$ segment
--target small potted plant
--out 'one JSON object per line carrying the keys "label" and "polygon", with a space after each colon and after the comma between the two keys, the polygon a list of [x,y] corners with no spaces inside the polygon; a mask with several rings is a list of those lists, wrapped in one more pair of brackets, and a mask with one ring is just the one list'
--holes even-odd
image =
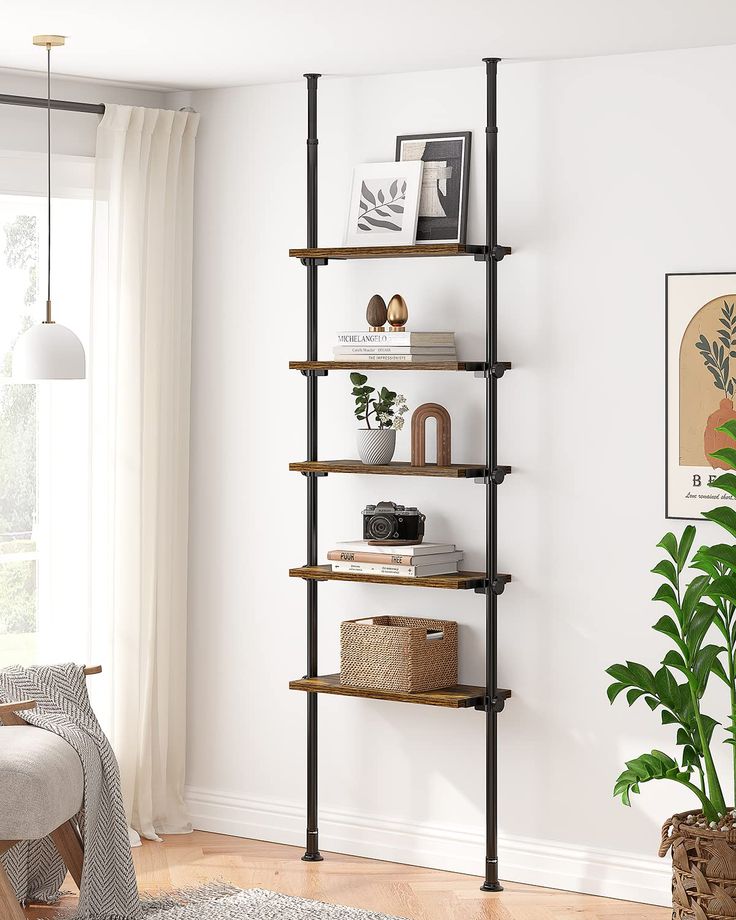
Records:
{"label": "small potted plant", "polygon": [[[629,706],[642,699],[652,712],[659,712],[662,724],[676,730],[676,754],[654,750],[629,760],[614,786],[614,794],[629,806],[631,793],[638,793],[643,782],[665,779],[677,783],[694,798],[694,808],[674,815],[663,824],[660,857],[672,850],[673,872],[673,919],[710,920],[736,916],[736,789],[736,543],[736,509],[725,505],[704,513],[705,518],[723,527],[731,542],[693,548],[697,528],[687,525],[679,540],[670,532],[658,544],[667,555],[651,570],[664,580],[652,598],[670,608],[652,627],[672,643],[656,671],[632,660],[606,669],[614,681],[607,689],[611,703],[624,693]],[[729,706],[725,717],[719,721],[705,711],[703,699],[711,678],[724,682]],[[731,766],[726,777],[719,773],[714,755],[716,741],[731,745]],[[711,486],[736,498],[736,474],[728,472],[714,480]],[[712,454],[730,470],[736,469],[736,448],[727,446]],[[736,442],[736,420],[729,420],[717,430]]]}
{"label": "small potted plant", "polygon": [[[384,387],[378,391],[373,387],[368,385],[368,379],[365,375],[355,372],[350,374],[350,379],[353,386],[352,393],[355,399],[355,414],[358,420],[365,422],[365,427],[357,430],[357,443],[360,459],[364,464],[379,465],[390,463],[395,450],[396,431],[402,429],[404,424],[404,415],[408,410],[405,397]],[[375,423],[371,426],[371,417]]]}

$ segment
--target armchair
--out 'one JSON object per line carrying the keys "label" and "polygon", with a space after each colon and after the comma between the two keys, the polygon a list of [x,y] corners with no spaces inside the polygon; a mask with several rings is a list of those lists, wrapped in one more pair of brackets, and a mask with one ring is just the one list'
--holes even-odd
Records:
{"label": "armchair", "polygon": [[[20,713],[36,708],[36,702],[32,700],[0,704],[0,830],[0,855],[21,841],[40,839],[49,835],[78,887],[82,883],[83,843],[75,818],[82,806],[84,791],[82,764],[73,748],[58,735],[27,724]],[[26,920],[4,867],[0,864],[0,920]],[[85,668],[85,675],[100,673],[101,667]]]}

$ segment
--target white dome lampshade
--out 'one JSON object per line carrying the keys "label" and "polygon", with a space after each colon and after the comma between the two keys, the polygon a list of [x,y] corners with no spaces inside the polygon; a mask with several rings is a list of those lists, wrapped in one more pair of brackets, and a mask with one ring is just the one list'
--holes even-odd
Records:
{"label": "white dome lampshade", "polygon": [[26,381],[43,380],[84,379],[86,375],[86,365],[84,348],[80,340],[69,328],[54,322],[46,322],[32,326],[19,337],[13,350],[12,367],[13,378]]}
{"label": "white dome lampshade", "polygon": [[51,152],[51,48],[65,45],[65,37],[57,35],[35,35],[32,44],[46,49],[47,67],[47,277],[46,321],[30,328],[19,337],[13,349],[12,368],[13,379],[29,381],[85,379],[86,365],[84,349],[80,339],[68,328],[52,321],[51,272],[52,163]]}

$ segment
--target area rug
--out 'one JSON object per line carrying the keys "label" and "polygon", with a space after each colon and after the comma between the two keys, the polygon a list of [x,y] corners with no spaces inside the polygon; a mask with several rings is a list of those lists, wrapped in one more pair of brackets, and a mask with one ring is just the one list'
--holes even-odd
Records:
{"label": "area rug", "polygon": [[289,896],[262,889],[243,890],[226,884],[211,884],[198,888],[143,900],[142,904],[145,920],[401,920],[405,919],[365,910],[336,905]]}

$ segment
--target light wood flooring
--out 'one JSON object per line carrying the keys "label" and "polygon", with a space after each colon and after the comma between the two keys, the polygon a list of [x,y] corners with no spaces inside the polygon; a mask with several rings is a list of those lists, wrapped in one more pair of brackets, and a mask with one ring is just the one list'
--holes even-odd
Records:
{"label": "light wood flooring", "polygon": [[[288,894],[388,913],[415,920],[610,920],[664,920],[672,915],[667,909],[511,883],[500,894],[485,894],[479,891],[480,878],[353,857],[325,853],[325,862],[309,864],[301,861],[302,849],[203,832],[190,835],[168,836],[162,844],[147,842],[134,852],[140,891],[153,893],[166,889],[193,886],[209,880],[223,879],[243,888],[260,887]],[[53,920],[55,910],[28,908],[28,918]],[[62,907],[74,906],[74,898],[65,898]],[[66,886],[73,889],[71,879]]]}

